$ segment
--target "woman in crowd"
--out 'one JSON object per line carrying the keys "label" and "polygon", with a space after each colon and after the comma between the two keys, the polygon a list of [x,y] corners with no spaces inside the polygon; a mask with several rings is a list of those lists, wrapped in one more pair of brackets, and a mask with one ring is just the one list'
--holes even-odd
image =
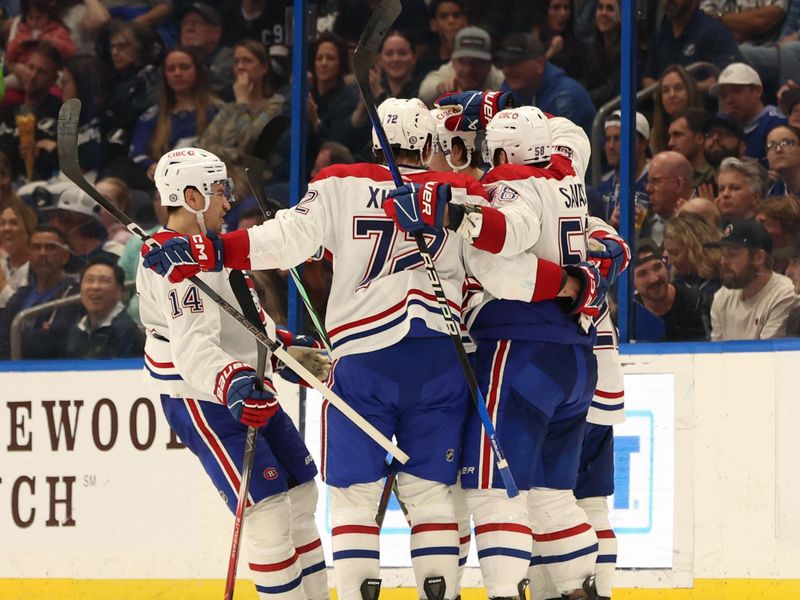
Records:
{"label": "woman in crowd", "polygon": [[701,215],[686,212],[682,212],[667,223],[664,233],[664,248],[674,285],[690,289],[694,295],[701,297],[702,319],[710,332],[710,310],[714,295],[721,285],[720,274],[720,253],[718,249],[706,249],[703,244],[719,241],[722,231],[708,223]]}
{"label": "woman in crowd", "polygon": [[314,134],[316,143],[309,153],[310,158],[315,156],[321,141],[332,139],[340,141],[347,135],[351,116],[358,102],[358,94],[355,88],[346,84],[344,79],[349,70],[347,47],[343,39],[332,33],[326,32],[319,35],[314,55],[314,62],[311,87],[308,99],[308,120],[311,132]]}
{"label": "woman in crowd", "polygon": [[594,104],[599,107],[619,95],[620,83],[620,37],[621,29],[618,4],[618,0],[598,0],[595,12],[595,30],[591,45],[586,57],[586,68],[584,72],[584,85],[588,90]]}
{"label": "woman in crowd", "polygon": [[540,10],[535,20],[533,31],[534,35],[539,38],[546,50],[546,59],[555,65],[565,70],[572,78],[579,79],[583,76],[586,59],[587,48],[575,33],[574,20],[574,0],[542,0],[538,4]]}
{"label": "woman in crowd", "polygon": [[100,60],[95,55],[78,55],[67,62],[61,74],[62,97],[65,102],[73,98],[79,98],[82,103],[78,132],[78,147],[79,163],[84,170],[100,174],[104,165],[104,151],[102,141],[102,134],[104,110],[109,91],[109,84],[106,72]]}
{"label": "woman in crowd", "polygon": [[29,283],[29,242],[31,234],[37,225],[37,218],[35,212],[21,201],[17,200],[0,207],[0,309],[4,308],[15,291]]}
{"label": "woman in crowd", "polygon": [[688,107],[702,108],[700,94],[694,78],[681,65],[672,65],[666,68],[658,81],[655,93],[653,119],[650,142],[650,147],[653,155],[663,151],[667,150],[668,134],[668,129],[673,115]]}
{"label": "woman in crowd", "polygon": [[206,70],[195,49],[179,46],[169,51],[164,58],[162,87],[157,105],[147,110],[140,118],[134,131],[130,154],[132,158],[152,180],[158,158],[171,149],[195,145],[198,139],[218,111],[219,103],[211,91]]}
{"label": "woman in crowd", "polygon": [[[789,249],[800,237],[800,199],[792,195],[769,197],[759,207],[755,218],[763,225],[772,238],[774,255],[777,250],[784,248]],[[787,258],[776,258],[773,266],[773,270],[780,273],[784,272],[789,263]]]}
{"label": "woman in crowd", "polygon": [[98,40],[98,55],[106,66],[110,81],[110,91],[107,104],[109,108],[103,119],[106,144],[106,158],[107,164],[119,157],[127,157],[133,130],[140,116],[158,101],[159,68],[163,55],[163,45],[155,29],[141,23],[112,20]]}
{"label": "woman in crowd", "polygon": [[721,217],[723,225],[737,219],[751,219],[755,217],[759,205],[764,197],[766,178],[765,169],[752,159],[740,159],[733,157],[728,157],[722,161],[717,177],[719,192],[716,201]]}
{"label": "woman in crowd", "polygon": [[274,93],[269,83],[270,60],[267,48],[256,40],[244,40],[234,46],[234,80],[233,88],[234,102],[224,104],[201,136],[198,145],[212,152],[225,161],[228,165],[243,168],[240,160],[250,144],[268,121],[283,111],[285,100],[283,96]]}

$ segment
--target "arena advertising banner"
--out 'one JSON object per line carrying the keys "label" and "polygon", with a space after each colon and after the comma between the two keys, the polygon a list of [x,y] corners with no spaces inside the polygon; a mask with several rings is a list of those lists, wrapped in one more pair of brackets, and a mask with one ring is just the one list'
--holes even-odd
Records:
{"label": "arena advertising banner", "polygon": [[[134,360],[114,364],[115,369],[107,370],[108,363],[86,361],[62,364],[59,371],[0,371],[0,449],[0,537],[2,544],[0,578],[70,577],[75,578],[224,578],[233,519],[197,461],[168,428],[157,395]],[[620,539],[619,562],[622,567],[658,568],[671,566],[673,519],[673,397],[671,375],[630,375],[626,377],[628,420],[616,428],[616,493],[612,500],[612,521]],[[383,566],[409,566],[408,527],[396,500],[392,499],[381,536]],[[320,396],[308,391],[305,434],[310,448],[318,459]],[[328,561],[330,557],[329,498],[321,487],[318,517]],[[295,387],[278,385],[283,399],[292,397]],[[477,565],[473,546],[469,564]]]}

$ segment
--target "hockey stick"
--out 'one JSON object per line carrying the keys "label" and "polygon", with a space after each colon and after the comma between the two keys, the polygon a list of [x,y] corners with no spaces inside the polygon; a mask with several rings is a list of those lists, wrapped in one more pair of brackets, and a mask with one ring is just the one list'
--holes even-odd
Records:
{"label": "hockey stick", "polygon": [[[383,0],[374,11],[364,29],[354,53],[354,69],[358,85],[371,121],[396,186],[403,186],[403,181],[394,159],[392,151],[378,114],[376,102],[369,83],[369,73],[373,65],[383,39],[402,10],[400,0]],[[415,232],[414,237],[427,274],[458,357],[487,436],[494,452],[496,465],[501,476],[509,497],[516,497],[519,492],[499,442],[462,342],[460,329],[453,317],[439,277],[421,232]]]}
{"label": "hockey stick", "polygon": [[[271,339],[246,319],[240,312],[196,275],[188,279],[258,341],[316,390],[347,418],[379,445],[388,451],[403,465],[408,461],[409,456],[394,444],[335,393],[322,383],[283,348],[281,344]],[[159,245],[144,230],[108,200],[91,184],[86,180],[81,171],[77,154],[77,132],[81,103],[79,99],[75,98],[63,103],[59,114],[58,129],[58,150],[60,167],[64,175],[72,181],[129,230],[147,244],[154,246]]]}
{"label": "hockey stick", "polygon": [[[245,168],[245,176],[265,219],[268,220],[274,217],[274,212],[270,208],[263,187],[260,174],[256,180],[256,175],[251,172],[255,169],[262,174],[266,160],[273,150],[289,125],[289,118],[283,115],[278,115],[266,123],[254,144],[250,156],[246,157],[245,162],[250,164]],[[296,268],[292,267],[289,272],[320,338],[328,353],[332,353],[331,345],[326,331],[311,303],[310,298],[302,283]]]}
{"label": "hockey stick", "polygon": [[[246,506],[255,452],[257,428],[248,427],[246,437],[240,485],[238,492],[233,533],[227,573],[224,600],[233,600],[238,560],[244,526],[244,510]],[[230,274],[229,280],[231,288],[247,319],[262,332],[266,333],[242,272],[233,270]],[[267,351],[263,345],[257,343],[256,387],[263,390],[263,381],[266,367]]]}

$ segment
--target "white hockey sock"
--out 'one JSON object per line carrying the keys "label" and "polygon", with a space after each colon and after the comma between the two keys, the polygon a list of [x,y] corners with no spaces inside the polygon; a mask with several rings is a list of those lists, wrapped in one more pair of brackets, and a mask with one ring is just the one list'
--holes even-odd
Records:
{"label": "white hockey sock", "polygon": [[529,492],[528,504],[533,532],[535,554],[532,559],[533,566],[541,564],[546,568],[557,591],[561,594],[580,589],[585,578],[594,572],[598,546],[596,534],[588,521],[586,514],[578,505],[571,490],[557,490],[541,488],[534,488]]}
{"label": "white hockey sock", "polygon": [[426,577],[439,576],[443,577],[446,585],[445,597],[451,599],[455,597],[454,592],[457,586],[459,542],[458,528],[455,519],[451,486],[436,482],[422,479],[406,473],[399,473],[397,479],[400,496],[408,511],[408,517],[412,525],[410,545],[412,565],[415,573],[419,598],[426,598],[423,586]]}
{"label": "white hockey sock", "polygon": [[505,490],[497,489],[482,490],[476,489],[465,490],[466,501],[475,526],[475,540],[484,584],[489,598],[502,597],[519,597],[518,584],[526,578],[531,556],[531,531],[528,524],[526,505],[526,492],[521,491],[519,497],[509,498]]}
{"label": "white hockey sock", "polygon": [[471,538],[470,515],[466,503],[464,492],[458,481],[452,488],[454,502],[455,516],[458,527],[459,543],[459,555],[458,572],[455,589],[453,595],[454,598],[460,594],[463,575],[469,551]]}
{"label": "white hockey sock", "polygon": [[380,577],[379,562],[379,529],[375,521],[378,504],[383,486],[382,480],[370,483],[353,485],[345,488],[330,487],[333,558],[338,597],[341,600],[361,600],[360,587],[364,579],[376,579]]}
{"label": "white hockey sock", "polygon": [[595,581],[597,590],[600,596],[610,597],[613,587],[617,556],[617,540],[610,524],[608,502],[607,497],[593,497],[578,500],[578,504],[586,513],[590,523],[595,530],[598,538],[598,554],[595,569],[596,577]]}
{"label": "white hockey sock", "polygon": [[302,585],[302,578],[300,564],[290,536],[291,514],[291,507],[288,495],[284,493],[262,500],[248,509],[245,516],[244,538],[250,570],[259,598],[263,600],[305,600]]}
{"label": "white hockey sock", "polygon": [[314,515],[318,498],[316,482],[313,480],[289,490],[289,495],[292,507],[292,540],[297,553],[302,571],[302,581],[303,589],[308,600],[327,600],[329,596],[328,580],[324,555],[321,542]]}

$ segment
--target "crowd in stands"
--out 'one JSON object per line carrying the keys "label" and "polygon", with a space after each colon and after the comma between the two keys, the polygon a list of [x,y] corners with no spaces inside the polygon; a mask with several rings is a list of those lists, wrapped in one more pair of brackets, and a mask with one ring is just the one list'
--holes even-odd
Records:
{"label": "crowd in stands", "polygon": [[[188,0],[0,0],[4,76],[0,121],[0,358],[122,357],[142,354],[135,295],[124,282],[134,280],[141,242],[65,178],[58,168],[56,126],[61,103],[77,96],[82,102],[77,151],[87,178],[117,207],[153,232],[166,220],[152,181],[156,160],[169,149],[197,145],[225,159],[235,183],[236,204],[226,217],[228,230],[262,222],[244,172],[250,147],[263,125],[277,115],[290,115],[292,92],[287,0],[228,0],[207,3]],[[800,335],[800,84],[800,0],[641,0],[637,47],[638,89],[655,89],[638,104],[631,214],[635,220],[632,339],[642,341],[757,339]],[[589,134],[599,110],[619,95],[621,31],[618,0],[403,0],[403,12],[384,42],[369,78],[375,99],[419,97],[432,109],[438,95],[455,90],[485,89],[511,92],[517,105],[533,104],[550,113],[572,119]],[[310,0],[316,7],[316,40],[308,47],[307,176],[312,177],[327,165],[372,159],[370,123],[352,74],[352,53],[374,3],[370,0]],[[603,109],[603,140],[595,149],[606,171],[597,185],[586,184],[590,213],[620,227],[620,113]],[[288,206],[289,136],[259,174],[273,203]],[[286,314],[286,274],[273,272],[254,275],[263,302],[279,322]],[[331,266],[316,262],[307,264],[303,274],[315,303],[323,314]],[[19,312],[72,295],[74,300],[13,323]],[[486,169],[475,155],[472,167]]]}

